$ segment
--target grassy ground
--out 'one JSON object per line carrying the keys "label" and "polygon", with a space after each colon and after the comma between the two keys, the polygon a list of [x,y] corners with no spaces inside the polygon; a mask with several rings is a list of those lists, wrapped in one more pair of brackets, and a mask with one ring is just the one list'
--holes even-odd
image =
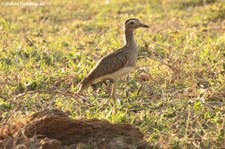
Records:
{"label": "grassy ground", "polygon": [[[66,1],[53,0],[43,2],[45,6],[8,6],[2,1],[0,7],[0,119],[2,124],[6,122],[14,121],[36,111],[46,108],[58,108],[64,111],[69,111],[74,118],[85,117],[90,118],[94,117],[120,123],[124,122],[133,124],[142,130],[145,134],[147,141],[161,148],[214,148],[225,147],[225,31],[225,3],[221,0],[155,0],[91,1],[87,0],[81,1]],[[81,99],[74,97],[73,93],[77,90],[76,86],[94,65],[99,58],[123,45],[123,25],[125,20],[132,17],[139,18],[143,23],[151,25],[149,29],[136,30],[136,40],[139,46],[139,57],[136,71],[120,82],[118,93],[122,103],[117,104],[118,112],[113,114],[112,103],[109,96],[109,82],[93,91],[91,87],[85,93],[87,102],[83,103]],[[145,69],[149,75],[148,81],[141,81],[140,69]]]}

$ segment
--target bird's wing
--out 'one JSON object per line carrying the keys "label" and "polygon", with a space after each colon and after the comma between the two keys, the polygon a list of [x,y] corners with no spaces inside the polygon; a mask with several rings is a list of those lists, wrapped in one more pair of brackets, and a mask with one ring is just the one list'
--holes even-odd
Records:
{"label": "bird's wing", "polygon": [[99,61],[96,65],[91,71],[88,75],[87,78],[89,78],[89,80],[92,80],[97,78],[103,76],[110,74],[117,71],[118,70],[126,66],[128,62],[128,58],[126,53],[124,52],[125,51],[120,49],[115,52],[109,54],[105,56],[101,59]]}
{"label": "bird's wing", "polygon": [[125,50],[120,49],[116,51],[105,56],[101,59],[100,59],[96,65],[84,79],[80,82],[78,86],[79,86],[79,90],[76,92],[79,93],[93,83],[94,80],[106,75],[110,74],[117,71],[122,68],[126,66],[128,64],[129,60],[128,61],[128,56]]}

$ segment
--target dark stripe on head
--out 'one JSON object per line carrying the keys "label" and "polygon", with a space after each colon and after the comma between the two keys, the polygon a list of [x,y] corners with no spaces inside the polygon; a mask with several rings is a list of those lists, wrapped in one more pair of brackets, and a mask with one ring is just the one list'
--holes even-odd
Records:
{"label": "dark stripe on head", "polygon": [[139,21],[139,20],[135,18],[133,18],[126,20],[125,23],[126,25],[129,21],[133,20],[135,21]]}

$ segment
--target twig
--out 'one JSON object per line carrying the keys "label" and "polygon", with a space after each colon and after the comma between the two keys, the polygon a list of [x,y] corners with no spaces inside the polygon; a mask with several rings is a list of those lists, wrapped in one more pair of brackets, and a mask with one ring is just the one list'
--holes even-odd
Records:
{"label": "twig", "polygon": [[138,96],[143,86],[142,82],[141,85],[139,88],[136,96]]}
{"label": "twig", "polygon": [[[29,91],[19,94],[15,96],[14,95],[14,100],[16,100],[18,98],[25,96],[27,94],[39,93],[54,94],[59,94],[65,96],[69,96],[75,98],[73,97],[77,97],[81,99],[82,99],[83,102],[87,102],[87,100],[78,95],[67,91],[68,92],[62,92],[61,90],[51,91],[40,90],[37,90],[33,91]],[[79,101],[78,102],[81,104]]]}
{"label": "twig", "polygon": [[103,30],[99,30],[94,37],[91,42],[92,43],[94,43],[95,39],[99,36],[103,35],[106,31],[103,31],[103,33],[100,32]]}
{"label": "twig", "polygon": [[94,37],[91,42],[92,43],[94,43],[95,40],[101,31],[102,30],[99,30]]}

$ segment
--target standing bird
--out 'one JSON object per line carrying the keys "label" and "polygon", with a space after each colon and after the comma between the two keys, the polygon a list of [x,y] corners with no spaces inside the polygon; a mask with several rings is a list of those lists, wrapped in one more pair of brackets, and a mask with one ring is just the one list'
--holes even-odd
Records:
{"label": "standing bird", "polygon": [[134,68],[137,61],[138,51],[138,47],[134,39],[134,30],[135,30],[140,27],[148,28],[149,26],[146,25],[142,23],[137,19],[136,18],[132,18],[125,21],[125,43],[123,47],[101,58],[87,76],[78,84],[79,88],[77,92],[78,95],[80,93],[90,85],[106,79],[112,79],[113,81],[112,97],[113,99],[114,105],[116,105],[116,91],[118,86],[118,82],[121,77],[130,73]]}

